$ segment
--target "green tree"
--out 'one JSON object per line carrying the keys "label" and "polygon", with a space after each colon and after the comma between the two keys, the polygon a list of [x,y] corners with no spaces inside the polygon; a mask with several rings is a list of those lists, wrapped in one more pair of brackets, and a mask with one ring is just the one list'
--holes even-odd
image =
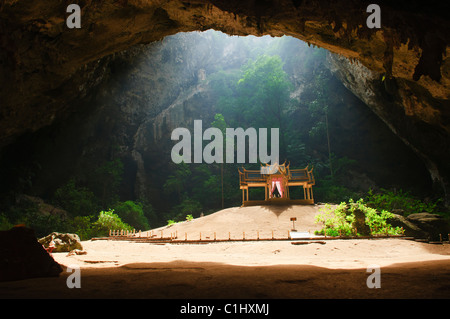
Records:
{"label": "green tree", "polygon": [[54,196],[54,200],[55,205],[59,206],[70,213],[73,216],[85,216],[93,214],[99,210],[99,205],[96,197],[92,191],[85,187],[77,186],[75,180],[71,179],[64,185],[56,190]]}
{"label": "green tree", "polygon": [[172,196],[176,194],[178,200],[181,200],[182,196],[182,192],[187,184],[190,176],[191,175],[191,171],[189,167],[186,163],[182,162],[180,164],[176,164],[174,172],[168,176],[163,186],[164,193],[167,195]]}
{"label": "green tree", "polygon": [[284,111],[290,100],[289,95],[292,89],[292,85],[286,73],[283,69],[283,62],[279,56],[270,56],[262,55],[255,60],[248,63],[243,67],[243,74],[237,85],[239,107],[246,121],[260,127],[280,127],[280,131],[283,126],[284,115]]}
{"label": "green tree", "polygon": [[224,104],[219,103],[219,108],[226,115],[231,113],[230,117],[238,122],[239,126],[261,128],[279,128],[280,132],[280,159],[286,157],[286,135],[289,135],[286,129],[286,111],[291,102],[290,93],[292,90],[292,85],[287,74],[283,69],[283,62],[279,56],[273,56],[261,55],[255,60],[250,61],[241,68],[241,76],[237,83],[232,95],[234,105]]}
{"label": "green tree", "polygon": [[[228,141],[227,141],[225,132],[226,132],[227,125],[225,121],[224,115],[217,113],[214,118],[215,120],[211,123],[212,127],[214,127],[220,129],[225,140],[224,141],[224,145],[226,145]],[[223,210],[224,206],[224,161],[220,164],[221,176],[221,207]],[[222,154],[225,154],[225,150],[224,153]]]}
{"label": "green tree", "polygon": [[124,222],[138,230],[148,230],[150,227],[147,219],[144,213],[142,204],[137,202],[131,201],[131,200],[123,202],[119,202],[114,205],[114,211],[121,219]]}

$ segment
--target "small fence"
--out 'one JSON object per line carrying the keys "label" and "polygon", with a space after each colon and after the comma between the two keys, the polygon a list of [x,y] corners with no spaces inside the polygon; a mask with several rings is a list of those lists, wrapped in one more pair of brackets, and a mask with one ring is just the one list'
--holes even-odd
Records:
{"label": "small fence", "polygon": [[135,242],[160,243],[182,244],[185,243],[209,243],[234,242],[275,241],[296,241],[298,242],[311,240],[316,241],[347,239],[377,239],[396,238],[412,240],[436,244],[448,243],[448,241],[443,241],[442,235],[440,235],[440,241],[432,241],[425,239],[417,239],[413,237],[409,237],[402,235],[393,235],[385,234],[381,235],[363,236],[319,236],[313,235],[309,237],[307,236],[299,238],[291,236],[291,231],[288,230],[284,232],[272,230],[271,232],[262,232],[258,231],[237,233],[238,232],[223,234],[222,232],[219,237],[216,232],[207,232],[189,233],[185,232],[179,235],[178,231],[170,232],[166,228],[165,230],[149,231],[144,232],[133,230],[110,230],[108,237],[94,238],[91,240],[123,240]]}
{"label": "small fence", "polygon": [[218,237],[216,232],[199,232],[195,234],[190,233],[188,238],[188,234],[186,231],[180,238],[178,232],[178,231],[168,233],[163,230],[143,232],[139,231],[115,230],[110,230],[108,239],[139,240],[159,241],[163,240],[180,241],[235,241],[268,240],[291,240],[290,231],[285,232],[286,237],[281,235],[274,230],[271,231],[271,236],[265,237],[261,237],[259,231],[250,233],[242,232],[242,237],[238,236],[234,233],[228,232],[226,236]]}

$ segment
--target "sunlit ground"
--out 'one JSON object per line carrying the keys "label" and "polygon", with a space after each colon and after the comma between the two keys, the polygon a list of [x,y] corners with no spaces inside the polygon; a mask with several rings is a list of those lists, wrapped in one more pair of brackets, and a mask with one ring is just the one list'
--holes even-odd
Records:
{"label": "sunlit ground", "polygon": [[[294,246],[295,241],[252,241],[191,244],[162,244],[112,240],[94,240],[82,242],[85,255],[69,255],[65,253],[53,253],[55,260],[63,266],[64,270],[58,278],[42,278],[0,283],[0,297],[115,298],[312,298],[450,298],[450,244],[431,244],[404,239],[392,238],[388,239],[343,239],[327,240]],[[209,216],[178,224],[178,232],[190,229],[190,234],[202,230],[205,224],[220,230],[224,225],[237,219],[236,213],[241,212],[241,222],[235,224],[235,230],[255,224],[262,229],[266,222],[272,218],[279,220],[278,224],[281,228],[290,229],[290,223],[283,214],[295,214],[296,210],[287,210],[277,215],[265,209],[258,218],[253,220],[242,210],[229,209]],[[66,272],[66,267],[79,268],[81,288],[67,288],[67,281],[72,272]],[[367,281],[374,266],[379,268],[381,288],[368,288]],[[304,217],[313,214],[307,212],[308,207],[301,207]],[[308,225],[307,217],[297,228]],[[170,227],[163,230],[167,232],[176,228]],[[254,207],[246,211],[253,214]]]}

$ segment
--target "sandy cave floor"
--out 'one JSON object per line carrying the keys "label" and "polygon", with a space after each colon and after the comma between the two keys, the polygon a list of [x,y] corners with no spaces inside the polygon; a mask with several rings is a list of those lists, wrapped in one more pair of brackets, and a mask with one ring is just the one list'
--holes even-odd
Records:
{"label": "sandy cave floor", "polygon": [[[167,244],[141,243],[128,241],[100,240],[82,242],[86,255],[69,255],[65,253],[53,253],[54,259],[63,266],[64,270],[58,278],[40,278],[0,283],[0,298],[208,298],[392,298],[450,298],[450,244],[430,244],[402,239],[360,239],[348,240],[341,239],[295,246],[291,241],[268,241],[228,242],[196,244]],[[293,226],[288,217],[298,215],[297,230],[312,232],[315,226],[312,220],[318,209],[314,206],[270,210],[260,207],[229,209],[195,220],[156,230],[152,232],[177,232],[193,239],[199,233],[216,232],[217,236],[242,236],[242,228],[247,230],[247,237],[255,236],[256,230],[270,234],[273,227],[280,237]],[[374,264],[381,267],[381,289],[369,289],[366,283],[369,273],[367,267]],[[74,264],[80,267],[81,288],[68,289],[66,281],[71,274],[65,268]]]}

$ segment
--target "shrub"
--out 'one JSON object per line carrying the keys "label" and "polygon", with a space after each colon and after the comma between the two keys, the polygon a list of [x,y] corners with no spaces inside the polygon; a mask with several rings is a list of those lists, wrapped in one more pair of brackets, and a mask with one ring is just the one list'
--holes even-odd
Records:
{"label": "shrub", "polygon": [[120,217],[122,221],[135,228],[135,229],[146,230],[150,228],[147,218],[145,217],[142,204],[131,201],[127,201],[123,202],[118,202],[114,207],[114,212]]}
{"label": "shrub", "polygon": [[348,214],[346,204],[347,203],[343,202],[335,208],[334,208],[328,204],[326,204],[324,209],[321,208],[322,214],[318,214],[315,218],[317,223],[321,222],[325,225],[321,233],[330,236],[336,236],[340,235],[347,236],[352,235],[352,224],[354,220],[354,214],[352,213]]}
{"label": "shrub", "polygon": [[101,211],[96,222],[94,222],[93,227],[93,233],[97,236],[106,236],[109,234],[109,230],[129,230],[129,231],[133,230],[133,227],[123,222],[119,216],[115,214],[113,209],[106,211]]}
{"label": "shrub", "polygon": [[375,208],[370,207],[365,204],[363,199],[359,199],[357,202],[349,201],[349,211],[353,212],[357,209],[364,213],[365,217],[365,223],[370,227],[371,235],[382,234],[396,235],[404,233],[402,229],[398,227],[393,227],[386,221],[390,218],[394,217],[394,214],[386,210],[382,210],[379,213]]}
{"label": "shrub", "polygon": [[354,202],[351,198],[348,203],[343,202],[335,207],[333,207],[328,204],[324,208],[319,211],[323,212],[315,217],[316,223],[323,223],[324,227],[321,231],[316,233],[332,236],[343,235],[341,236],[359,235],[355,226],[355,212],[358,211],[364,214],[364,222],[370,229],[370,235],[384,234],[395,235],[403,234],[403,229],[397,227],[393,227],[386,221],[394,215],[386,210],[379,212],[373,208],[367,206],[362,199]]}
{"label": "shrub", "polygon": [[[169,226],[177,223],[174,219],[171,219],[167,220],[167,226]],[[192,215],[193,214],[188,214],[185,219],[187,220],[185,221],[190,221],[194,219]]]}
{"label": "shrub", "polygon": [[171,219],[167,220],[167,225],[169,226],[173,225],[177,223],[175,220]]}

